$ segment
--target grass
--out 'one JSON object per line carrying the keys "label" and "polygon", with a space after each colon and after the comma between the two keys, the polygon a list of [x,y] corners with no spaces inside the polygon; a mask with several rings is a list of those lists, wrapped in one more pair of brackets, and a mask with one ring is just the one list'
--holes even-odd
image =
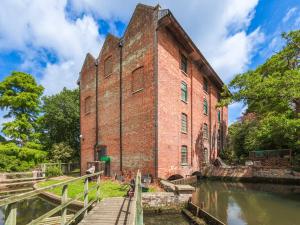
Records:
{"label": "grass", "polygon": [[[128,189],[128,186],[114,181],[108,180],[102,180],[100,184],[100,197],[101,199],[111,197],[120,197],[125,196]],[[69,184],[68,189],[68,197],[73,198],[80,193],[83,193],[84,189],[84,181],[79,180],[79,181],[74,182]],[[52,179],[50,180],[49,180],[38,183],[38,187],[44,187],[59,183],[64,181],[68,179],[62,180],[58,180]],[[62,187],[57,187],[48,191],[52,193],[61,196],[62,191]],[[92,190],[94,191],[89,192],[89,200],[97,198],[96,197],[96,190]],[[96,186],[96,182],[92,181],[88,183],[90,189]],[[83,200],[83,197],[81,197],[80,200]]]}

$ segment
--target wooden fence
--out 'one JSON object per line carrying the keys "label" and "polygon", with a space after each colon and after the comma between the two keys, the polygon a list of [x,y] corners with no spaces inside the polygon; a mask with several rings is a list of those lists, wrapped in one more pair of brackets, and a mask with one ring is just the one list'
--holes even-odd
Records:
{"label": "wooden fence", "polygon": [[[16,225],[17,213],[17,203],[23,200],[36,196],[45,191],[48,191],[57,187],[62,187],[62,193],[61,204],[48,212],[37,218],[31,221],[28,225],[44,224],[44,221],[49,220],[49,217],[61,211],[60,224],[64,225],[68,225],[74,222],[78,217],[82,215],[86,215],[89,207],[94,203],[98,203],[100,200],[100,176],[103,172],[103,171],[87,175],[69,180],[56,184],[49,186],[41,188],[25,193],[13,196],[0,200],[0,207],[5,205],[5,225]],[[84,180],[84,192],[79,194],[74,198],[68,198],[68,185],[74,182],[80,180]],[[79,199],[79,198],[84,197],[84,207],[77,212],[70,218],[70,215],[67,216],[67,206]],[[93,177],[97,177],[97,185],[93,188],[89,190],[89,180]],[[88,197],[90,192],[96,189],[96,199],[89,201]]]}

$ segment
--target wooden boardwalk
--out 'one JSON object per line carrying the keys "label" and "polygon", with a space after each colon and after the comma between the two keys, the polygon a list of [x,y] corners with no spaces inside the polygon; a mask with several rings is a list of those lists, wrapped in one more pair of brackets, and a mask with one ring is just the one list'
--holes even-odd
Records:
{"label": "wooden boardwalk", "polygon": [[84,218],[79,224],[80,225],[129,225],[129,222],[131,214],[132,205],[133,201],[128,198],[124,197],[113,197],[115,198],[110,198],[104,199],[91,210]]}

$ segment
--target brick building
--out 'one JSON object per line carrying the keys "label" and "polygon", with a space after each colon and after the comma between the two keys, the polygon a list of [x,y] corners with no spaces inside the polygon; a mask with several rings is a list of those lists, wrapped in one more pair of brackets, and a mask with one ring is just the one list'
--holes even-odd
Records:
{"label": "brick building", "polygon": [[133,171],[140,169],[144,174],[148,173],[155,177],[168,178],[174,175],[185,176],[197,171],[214,160],[222,149],[227,131],[227,108],[216,108],[223,82],[212,68],[169,10],[161,10],[159,6],[154,7],[138,4],[123,36],[119,38],[108,34],[98,57],[94,58],[91,54],[87,54],[80,75],[79,84],[80,88],[81,156],[81,172],[86,170],[88,161],[96,160],[100,157],[106,155],[110,158],[110,170],[112,175],[121,171]]}

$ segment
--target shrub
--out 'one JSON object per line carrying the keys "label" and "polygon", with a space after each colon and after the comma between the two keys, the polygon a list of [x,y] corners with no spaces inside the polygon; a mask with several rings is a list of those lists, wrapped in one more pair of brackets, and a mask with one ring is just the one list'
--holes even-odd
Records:
{"label": "shrub", "polygon": [[62,171],[61,170],[60,166],[48,166],[46,169],[46,177],[54,177],[63,175]]}

